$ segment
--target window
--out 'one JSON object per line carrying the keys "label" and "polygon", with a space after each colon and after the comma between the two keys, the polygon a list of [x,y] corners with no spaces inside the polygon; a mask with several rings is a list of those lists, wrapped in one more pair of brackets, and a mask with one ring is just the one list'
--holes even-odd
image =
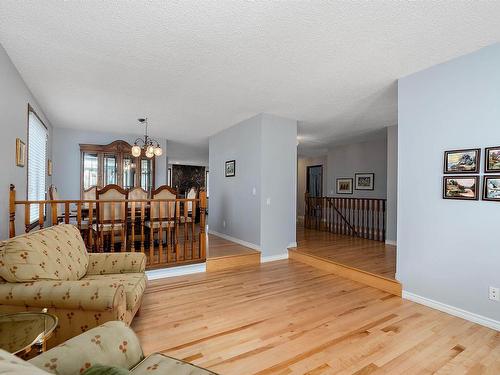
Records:
{"label": "window", "polygon": [[[47,144],[48,132],[45,126],[33,110],[29,109],[28,120],[28,165],[27,188],[27,200],[45,200],[46,178],[47,152]],[[39,217],[39,209],[38,205],[30,205],[30,223],[36,222]]]}

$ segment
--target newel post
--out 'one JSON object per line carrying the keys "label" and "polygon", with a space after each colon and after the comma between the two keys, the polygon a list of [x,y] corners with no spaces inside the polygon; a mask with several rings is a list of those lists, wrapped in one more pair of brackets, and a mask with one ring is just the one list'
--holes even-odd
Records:
{"label": "newel post", "polygon": [[10,184],[9,201],[9,236],[10,238],[15,237],[15,214],[16,208],[15,204],[16,196],[15,186],[12,184]]}
{"label": "newel post", "polygon": [[207,242],[206,223],[206,218],[207,198],[206,191],[202,190],[199,194],[200,204],[200,258],[205,260],[206,256],[206,246]]}

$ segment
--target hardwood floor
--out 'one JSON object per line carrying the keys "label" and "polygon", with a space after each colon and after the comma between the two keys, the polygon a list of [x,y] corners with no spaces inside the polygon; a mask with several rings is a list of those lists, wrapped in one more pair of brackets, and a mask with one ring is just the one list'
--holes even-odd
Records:
{"label": "hardwood floor", "polygon": [[428,374],[500,374],[500,333],[389,294],[291,260],[283,260],[245,268],[184,276],[150,282],[145,294],[141,316],[135,318],[132,327],[138,335],[147,354],[157,351],[201,365],[221,374]]}
{"label": "hardwood floor", "polygon": [[259,251],[246,247],[219,237],[209,233],[208,237],[207,254],[207,258],[216,258],[235,255],[246,255],[250,254],[261,253]]}
{"label": "hardwood floor", "polygon": [[261,253],[258,251],[238,244],[224,239],[215,235],[209,234],[208,238],[206,268],[207,272],[213,272],[238,267],[254,265],[260,264]]}
{"label": "hardwood floor", "polygon": [[342,264],[393,279],[395,279],[396,265],[396,247],[381,242],[348,236],[335,234],[327,232],[307,229],[300,225],[297,225],[297,250],[303,252],[310,253],[321,258],[329,259]]}

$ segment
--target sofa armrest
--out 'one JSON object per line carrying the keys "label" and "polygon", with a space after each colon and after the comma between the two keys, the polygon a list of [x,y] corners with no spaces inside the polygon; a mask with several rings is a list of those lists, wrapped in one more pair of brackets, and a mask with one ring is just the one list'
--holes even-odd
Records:
{"label": "sofa armrest", "polygon": [[87,271],[88,275],[119,274],[122,273],[139,273],[145,271],[146,261],[146,255],[138,252],[128,252],[126,253],[89,253],[89,265]]}
{"label": "sofa armrest", "polygon": [[8,282],[0,283],[0,298],[1,304],[6,305],[32,307],[64,309],[76,309],[92,311],[110,311],[117,310],[124,311],[126,308],[126,298],[123,285],[109,282],[108,280],[88,280],[82,279],[74,281],[54,281],[48,280],[20,283],[10,283]]}
{"label": "sofa armrest", "polygon": [[68,340],[62,344],[43,353],[29,361],[32,364],[51,373],[70,375],[78,375],[92,365],[97,364],[120,367],[129,369],[139,362],[143,359],[143,353],[138,339],[134,332],[122,322],[118,321],[110,321],[100,326],[96,327]]}

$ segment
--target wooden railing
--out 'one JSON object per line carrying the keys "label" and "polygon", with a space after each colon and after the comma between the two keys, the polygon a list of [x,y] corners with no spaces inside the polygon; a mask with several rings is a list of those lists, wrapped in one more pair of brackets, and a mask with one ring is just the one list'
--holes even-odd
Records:
{"label": "wooden railing", "polygon": [[326,197],[311,197],[306,194],[305,199],[305,211],[304,224],[305,228],[328,231],[334,233],[347,235],[380,241],[385,241],[386,229],[386,199],[356,198]]}
{"label": "wooden railing", "polygon": [[[207,236],[206,231],[206,213],[207,201],[206,192],[201,191],[198,199],[155,199],[133,200],[42,200],[38,201],[16,200],[16,191],[13,184],[10,189],[9,216],[9,237],[16,236],[16,227],[22,227],[17,216],[24,216],[22,229],[27,232],[62,223],[73,224],[80,230],[89,252],[141,252],[147,255],[147,268],[154,268],[206,261]],[[38,207],[38,218],[33,224],[30,219],[31,206]],[[104,209],[108,210],[110,216],[105,221],[100,214]],[[153,219],[151,213],[152,208],[155,212]],[[199,216],[196,213],[199,206]],[[196,218],[200,217],[198,224]]]}

